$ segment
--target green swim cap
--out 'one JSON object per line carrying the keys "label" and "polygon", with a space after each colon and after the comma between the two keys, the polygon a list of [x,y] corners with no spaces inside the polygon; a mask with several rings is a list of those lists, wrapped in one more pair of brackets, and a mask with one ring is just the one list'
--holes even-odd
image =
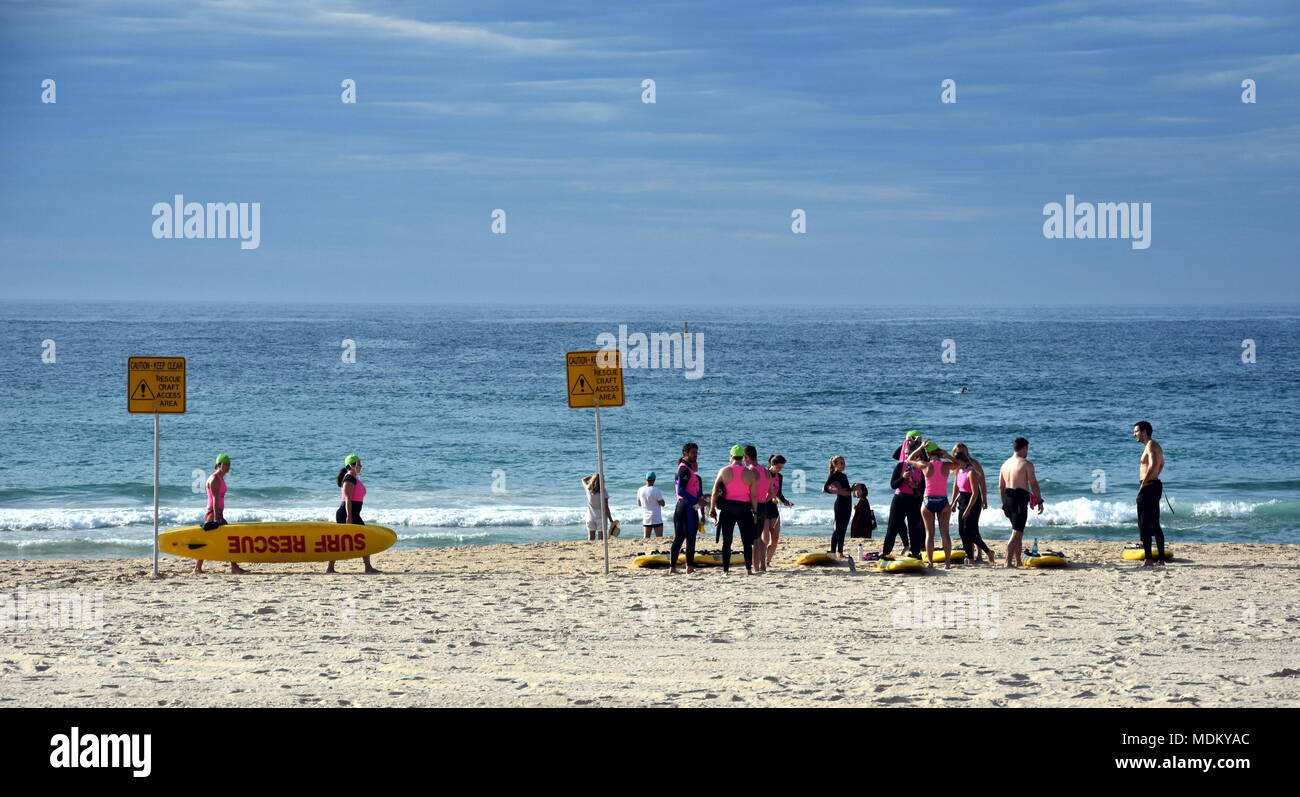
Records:
{"label": "green swim cap", "polygon": [[917,438],[921,437],[921,433],[917,430],[911,430],[906,433],[906,438]]}
{"label": "green swim cap", "polygon": [[939,450],[939,446],[935,442],[931,441],[926,445],[925,449],[927,453],[933,453]]}
{"label": "green swim cap", "polygon": [[739,445],[733,445],[730,450],[730,457],[743,457],[745,452],[743,446]]}
{"label": "green swim cap", "polygon": [[229,456],[223,453],[218,455],[215,460],[215,464],[219,465],[224,463],[228,463],[231,461]]}
{"label": "green swim cap", "polygon": [[349,454],[345,460],[345,464],[349,466],[359,463],[360,461],[359,457],[355,454]]}

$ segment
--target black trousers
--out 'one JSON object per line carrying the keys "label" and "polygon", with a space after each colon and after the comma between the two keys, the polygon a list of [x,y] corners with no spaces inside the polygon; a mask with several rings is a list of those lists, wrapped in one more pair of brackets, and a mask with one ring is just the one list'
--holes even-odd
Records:
{"label": "black trousers", "polygon": [[746,569],[752,571],[753,543],[757,536],[757,528],[749,501],[723,500],[717,525],[723,541],[723,572],[729,571],[732,543],[734,530],[739,527]]}
{"label": "black trousers", "polygon": [[1151,543],[1156,541],[1159,559],[1164,559],[1164,538],[1160,520],[1160,503],[1163,493],[1162,483],[1158,480],[1151,480],[1139,489],[1137,496],[1137,515],[1140,535],[1147,559],[1152,559]]}
{"label": "black trousers", "polygon": [[924,523],[921,511],[925,498],[919,494],[904,497],[908,499],[906,517],[908,529],[908,539],[912,556],[920,559],[920,553],[924,546],[926,537]]}
{"label": "black trousers", "polygon": [[851,512],[851,500],[847,497],[837,496],[834,508],[835,525],[831,540],[831,552],[836,553],[843,553],[845,535],[850,522]]}
{"label": "black trousers", "polygon": [[982,551],[991,555],[991,551],[982,539],[979,530],[979,520],[982,510],[982,503],[978,502],[971,509],[969,518],[962,517],[972,498],[973,493],[958,492],[958,528],[963,548],[968,559],[973,555],[974,548],[978,547]]}
{"label": "black trousers", "polygon": [[678,502],[674,511],[673,519],[674,527],[674,537],[671,547],[670,563],[675,564],[684,544],[686,553],[687,566],[694,569],[694,559],[695,545],[698,528],[698,512],[695,506],[687,507],[684,502]]}
{"label": "black trousers", "polygon": [[912,496],[904,494],[895,494],[891,502],[888,516],[887,529],[881,555],[886,556],[892,553],[895,538],[899,538],[903,551],[909,551],[908,517]]}

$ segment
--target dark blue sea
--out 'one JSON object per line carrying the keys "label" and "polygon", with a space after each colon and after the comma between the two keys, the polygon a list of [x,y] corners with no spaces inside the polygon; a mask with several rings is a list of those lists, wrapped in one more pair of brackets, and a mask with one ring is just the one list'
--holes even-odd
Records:
{"label": "dark blue sea", "polygon": [[[788,458],[788,534],[829,533],[832,499],[820,492],[831,455],[846,456],[850,481],[866,483],[881,519],[888,507],[890,453],[912,427],[946,447],[963,441],[995,476],[1014,436],[1027,436],[1048,504],[1046,514],[1031,516],[1030,535],[1054,539],[1136,539],[1134,499],[1140,448],[1130,435],[1134,421],[1149,420],[1167,455],[1165,528],[1170,541],[1300,542],[1300,356],[1300,307],[717,307],[629,306],[150,304],[6,302],[0,313],[0,558],[148,556],[152,529],[152,416],[126,413],[126,360],[131,355],[184,356],[188,365],[188,413],[162,417],[162,528],[189,524],[202,518],[202,482],[218,452],[231,455],[227,520],[331,520],[339,498],[334,476],[349,452],[363,458],[367,521],[394,527],[401,548],[585,538],[580,478],[597,467],[592,411],[567,408],[564,352],[597,348],[598,335],[678,334],[689,321],[693,347],[702,333],[703,364],[666,361],[625,371],[627,404],[603,411],[605,461],[614,512],[634,534],[641,522],[634,495],[647,470],[656,470],[671,503],[671,476],[682,442],[698,441],[705,470],[716,470],[733,442]],[[995,537],[1005,530],[1006,520],[991,510],[983,523]],[[355,341],[355,362],[344,362],[344,340]]]}

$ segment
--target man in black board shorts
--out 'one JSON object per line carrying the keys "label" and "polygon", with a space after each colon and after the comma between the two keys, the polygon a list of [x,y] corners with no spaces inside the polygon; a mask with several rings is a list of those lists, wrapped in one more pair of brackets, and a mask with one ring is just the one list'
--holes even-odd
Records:
{"label": "man in black board shorts", "polygon": [[1000,469],[999,480],[999,490],[1003,503],[1003,511],[1010,521],[1012,533],[1008,543],[1006,567],[1020,567],[1023,534],[1027,521],[1031,498],[1036,501],[1038,514],[1043,513],[1043,503],[1033,464],[1027,458],[1029,444],[1026,438],[1018,437],[1013,442],[1013,455],[1004,462]]}

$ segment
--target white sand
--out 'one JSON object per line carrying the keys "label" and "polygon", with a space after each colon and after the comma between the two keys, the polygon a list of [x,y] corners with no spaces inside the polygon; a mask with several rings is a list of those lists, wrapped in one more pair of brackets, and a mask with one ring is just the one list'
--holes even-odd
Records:
{"label": "white sand", "polygon": [[[711,569],[689,576],[629,568],[632,555],[648,547],[639,539],[613,541],[613,573],[602,575],[599,543],[547,543],[387,552],[375,558],[386,575],[361,576],[359,560],[342,562],[343,575],[325,577],[322,565],[250,565],[254,575],[231,577],[225,564],[209,562],[210,573],[191,576],[192,561],[164,557],[164,579],[152,580],[146,560],[6,561],[0,578],[0,595],[70,589],[83,596],[103,595],[103,631],[96,639],[80,628],[0,628],[0,706],[834,706],[1300,706],[1300,650],[1295,631],[1300,615],[1300,546],[1175,543],[1178,560],[1161,569],[1118,560],[1119,543],[1041,542],[1072,557],[1069,570],[1010,570],[981,566],[916,576],[792,566],[797,553],[824,549],[825,539],[786,539],[772,573],[752,577]],[[918,594],[925,605],[984,606],[983,621],[911,629],[909,607]]]}

